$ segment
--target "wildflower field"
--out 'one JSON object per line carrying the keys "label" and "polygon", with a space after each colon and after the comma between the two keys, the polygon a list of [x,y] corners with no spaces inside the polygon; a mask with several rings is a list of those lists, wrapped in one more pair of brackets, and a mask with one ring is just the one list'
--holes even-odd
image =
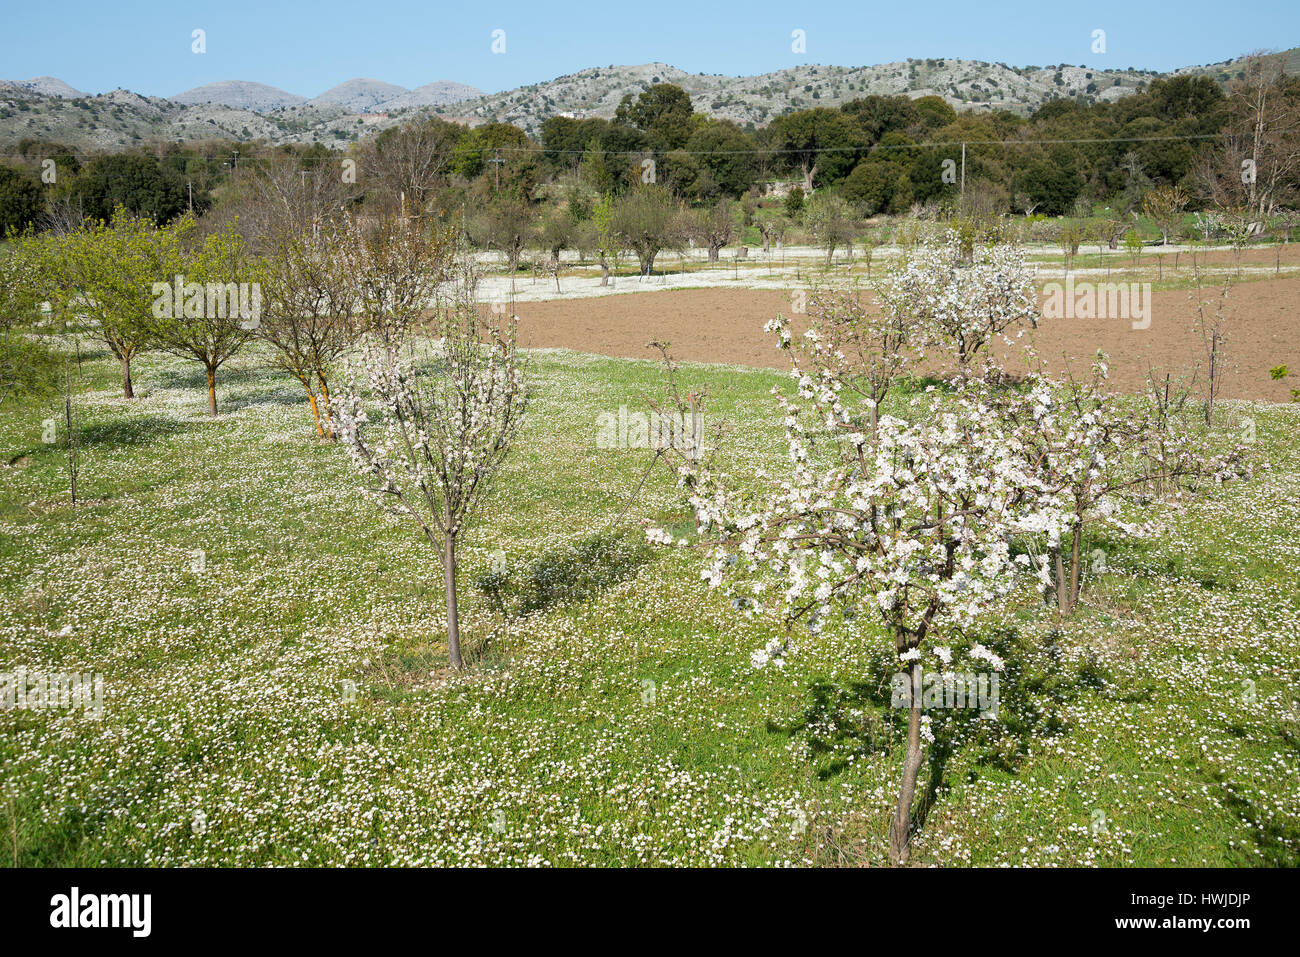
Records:
{"label": "wildflower field", "polygon": [[[655,469],[622,522],[616,522],[650,460],[647,450],[597,447],[597,419],[663,391],[662,370],[654,363],[539,350],[528,357],[533,396],[526,425],[463,541],[461,625],[468,669],[448,669],[440,559],[410,526],[365,502],[344,449],[318,440],[299,386],[269,368],[263,346],[242,351],[223,374],[221,416],[209,418],[201,368],[152,353],[136,363],[136,401],[122,399],[116,360],[83,341],[75,397],[81,446],[78,504],[70,505],[63,443],[43,441],[46,420],[64,413],[56,399],[15,401],[0,408],[0,668],[103,674],[103,711],[0,709],[0,853],[17,865],[885,865],[907,712],[890,706],[891,641],[871,615],[827,620],[817,632],[795,625],[797,652],[779,667],[754,668],[751,656],[785,632],[778,619],[744,615],[700,577],[708,558],[694,547],[652,547],[646,526],[692,541],[695,527],[668,470]],[[1005,661],[999,720],[958,722],[921,768],[913,865],[1282,866],[1300,863],[1300,455],[1300,406],[1224,402],[1213,439],[1230,445],[1249,430],[1256,474],[1159,507],[1160,536],[1090,535],[1079,607],[1060,619],[1028,581],[977,624],[979,640]],[[780,371],[687,365],[681,376],[708,387],[711,413],[732,423],[722,459],[735,477],[783,462],[782,425],[768,391],[790,385]],[[906,407],[914,385],[891,392],[885,409]]]}

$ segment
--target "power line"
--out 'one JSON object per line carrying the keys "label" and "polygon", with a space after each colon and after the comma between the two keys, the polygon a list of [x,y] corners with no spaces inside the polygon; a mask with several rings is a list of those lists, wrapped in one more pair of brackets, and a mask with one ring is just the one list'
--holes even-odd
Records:
{"label": "power line", "polygon": [[[1104,144],[1196,141],[1222,138],[1221,133],[1158,136],[993,140],[958,140],[864,146],[790,148],[758,148],[739,150],[689,150],[683,149],[661,150],[649,148],[623,150],[597,149],[559,149],[540,146],[502,146],[496,147],[476,146],[454,147],[446,152],[451,155],[465,155],[492,152],[580,155],[595,153],[616,156],[635,156],[664,155],[670,153],[699,156],[752,155],[756,156],[840,153],[867,153],[895,150],[953,148],[984,146],[1009,148],[1023,146]],[[33,158],[18,154],[0,155],[0,159],[32,162]],[[249,160],[260,161],[265,157],[245,157]]]}
{"label": "power line", "polygon": [[[655,150],[651,149],[629,150],[582,150],[541,148],[541,152],[583,155],[592,152],[601,152],[611,155],[644,155],[650,153],[683,153],[689,155],[754,155],[828,153],[841,152],[869,152],[899,149],[921,149],[969,146],[996,146],[1007,147],[1037,145],[1099,144],[1202,140],[1221,138],[1222,133],[1161,136],[1060,139],[930,141],[917,143],[846,147],[779,148],[740,150]],[[503,146],[502,150],[528,152],[528,148]]]}

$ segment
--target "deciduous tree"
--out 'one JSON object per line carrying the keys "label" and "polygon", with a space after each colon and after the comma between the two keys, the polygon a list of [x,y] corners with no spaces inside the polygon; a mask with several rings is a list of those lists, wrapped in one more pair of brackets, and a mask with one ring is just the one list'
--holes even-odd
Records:
{"label": "deciduous tree", "polygon": [[[486,325],[472,297],[472,287],[465,286],[451,304],[439,309],[433,330],[439,339],[431,354],[397,357],[376,343],[364,350],[364,368],[337,405],[338,433],[367,485],[368,494],[384,507],[415,522],[424,538],[438,550],[444,573],[449,652],[452,667],[463,668],[457,598],[457,546],[472,519],[475,509],[507,456],[522,425],[528,393],[517,347],[517,320],[513,316],[495,325]],[[373,418],[360,391],[364,387],[377,407]]]}
{"label": "deciduous tree", "polygon": [[619,239],[638,256],[642,276],[651,276],[656,255],[665,248],[671,248],[681,237],[680,205],[668,190],[656,184],[638,184],[616,200],[612,210],[612,227]]}
{"label": "deciduous tree", "polygon": [[359,295],[347,253],[347,224],[331,220],[308,232],[281,232],[265,262],[263,316],[258,329],[259,337],[273,347],[274,362],[295,378],[307,393],[318,435],[322,438],[333,437],[330,414],[331,402],[330,383],[335,363],[358,342],[363,330],[361,317],[356,313]]}
{"label": "deciduous tree", "polygon": [[51,239],[48,298],[59,305],[65,313],[83,314],[91,318],[90,335],[102,342],[120,362],[124,397],[129,399],[135,396],[130,363],[140,352],[156,344],[153,316],[154,284],[172,282],[182,260],[180,241],[193,230],[193,219],[184,218],[172,226],[156,227],[152,221],[119,208],[110,223],[100,223]]}
{"label": "deciduous tree", "polygon": [[262,305],[260,271],[238,233],[230,225],[206,237],[193,249],[180,252],[175,277],[154,283],[151,332],[160,350],[199,362],[205,370],[209,415],[217,416],[216,376],[223,364],[254,336],[261,319]]}

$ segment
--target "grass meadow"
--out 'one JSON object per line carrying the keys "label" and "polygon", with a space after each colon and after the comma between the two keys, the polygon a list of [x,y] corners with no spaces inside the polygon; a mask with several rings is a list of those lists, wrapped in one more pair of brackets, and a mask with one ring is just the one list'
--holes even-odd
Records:
{"label": "grass meadow", "polygon": [[[112,357],[83,343],[75,397],[81,464],[78,505],[69,504],[62,425],[47,444],[44,421],[63,412],[59,400],[21,400],[0,409],[0,668],[102,674],[103,711],[0,709],[0,856],[17,865],[885,865],[907,712],[889,707],[890,641],[867,616],[796,633],[799,651],[784,668],[753,669],[749,655],[783,630],[779,621],[745,618],[699,578],[704,558],[695,548],[651,548],[643,519],[689,536],[693,527],[667,471],[656,469],[621,527],[611,528],[650,459],[647,450],[597,448],[597,417],[660,393],[663,375],[654,363],[553,352],[530,353],[534,398],[522,437],[464,541],[461,574],[462,629],[472,667],[460,675],[447,668],[440,563],[413,528],[364,500],[343,448],[316,441],[303,394],[255,348],[238,355],[221,377],[221,416],[209,419],[198,366],[151,354],[136,364],[137,401],[122,400]],[[927,751],[914,865],[1221,866],[1300,864],[1300,406],[1227,404],[1217,425],[1226,442],[1250,419],[1262,468],[1253,480],[1208,491],[1162,513],[1166,534],[1153,539],[1093,538],[1080,609],[1060,622],[1028,586],[981,626],[981,641],[1006,658],[999,722],[969,722],[949,750]],[[736,476],[785,459],[770,389],[788,381],[777,371],[686,365],[684,381],[708,384],[713,414],[733,423],[725,459]],[[482,587],[495,564],[507,587],[490,593]]]}

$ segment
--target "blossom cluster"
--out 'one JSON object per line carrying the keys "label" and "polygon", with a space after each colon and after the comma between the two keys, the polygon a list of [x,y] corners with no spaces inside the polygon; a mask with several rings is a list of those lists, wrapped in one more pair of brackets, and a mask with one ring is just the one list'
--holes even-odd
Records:
{"label": "blossom cluster", "polygon": [[[498,469],[522,423],[527,397],[522,367],[517,359],[512,335],[483,346],[478,342],[476,315],[471,304],[449,308],[442,336],[421,364],[413,354],[403,357],[375,342],[363,350],[360,376],[350,367],[349,388],[336,403],[337,432],[359,473],[371,481],[365,492],[382,506],[415,519],[431,538],[458,533],[476,494]],[[373,419],[362,398],[361,380],[379,407]]]}
{"label": "blossom cluster", "polygon": [[921,243],[890,270],[878,294],[885,309],[907,324],[917,326],[926,344],[952,348],[963,367],[996,336],[1007,338],[1012,327],[1037,324],[1038,299],[1032,271],[1027,266],[1023,247],[1007,243],[976,244],[967,251],[956,231],[949,231],[943,243]]}

